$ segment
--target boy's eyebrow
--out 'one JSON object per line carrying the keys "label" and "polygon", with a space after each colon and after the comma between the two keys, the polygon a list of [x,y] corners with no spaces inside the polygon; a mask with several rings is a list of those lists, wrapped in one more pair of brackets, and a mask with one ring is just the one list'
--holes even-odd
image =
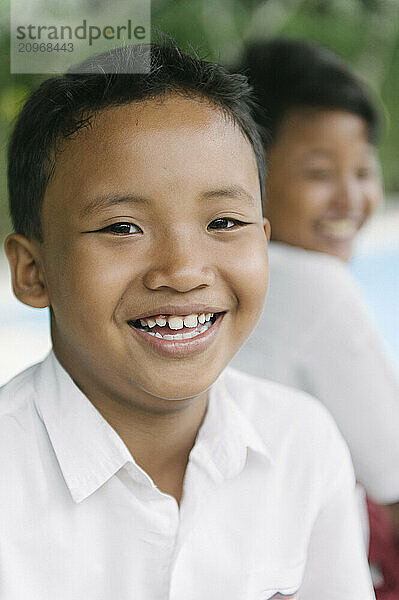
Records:
{"label": "boy's eyebrow", "polygon": [[327,150],[323,148],[315,148],[313,149],[308,151],[304,153],[303,157],[304,159],[313,158],[317,158],[321,157],[330,158],[333,156],[333,152],[331,150]]}
{"label": "boy's eyebrow", "polygon": [[105,209],[118,204],[148,204],[148,199],[134,194],[125,194],[111,193],[95,197],[83,206],[79,217],[86,217],[91,215],[99,210]]}
{"label": "boy's eyebrow", "polygon": [[[144,197],[132,194],[124,194],[112,193],[95,197],[82,207],[80,214],[81,218],[89,216],[98,211],[120,204],[149,204],[150,201]],[[257,206],[257,202],[251,194],[240,185],[234,185],[226,187],[220,188],[203,193],[201,197],[206,200],[217,198],[235,198],[247,200],[251,205]]]}
{"label": "boy's eyebrow", "polygon": [[243,199],[249,202],[252,206],[257,206],[259,201],[258,201],[243,187],[235,184],[230,186],[205,192],[202,196],[204,199],[223,198],[234,198]]}

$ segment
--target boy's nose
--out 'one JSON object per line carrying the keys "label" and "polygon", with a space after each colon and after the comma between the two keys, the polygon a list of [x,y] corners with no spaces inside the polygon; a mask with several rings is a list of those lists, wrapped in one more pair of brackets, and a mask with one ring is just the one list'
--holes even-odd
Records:
{"label": "boy's nose", "polygon": [[206,258],[204,250],[198,242],[188,235],[174,239],[164,240],[164,243],[159,246],[143,279],[144,285],[148,288],[154,290],[162,288],[171,288],[179,292],[186,292],[198,288],[211,286],[215,281],[216,275],[213,267]]}
{"label": "boy's nose", "polygon": [[363,199],[363,193],[358,181],[353,177],[347,177],[340,180],[336,188],[332,203],[336,210],[349,213],[352,212],[356,213],[362,209]]}

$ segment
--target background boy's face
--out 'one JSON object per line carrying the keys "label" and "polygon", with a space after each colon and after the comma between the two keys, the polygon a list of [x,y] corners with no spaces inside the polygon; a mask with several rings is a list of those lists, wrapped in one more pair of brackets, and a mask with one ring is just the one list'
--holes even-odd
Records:
{"label": "background boy's face", "polygon": [[378,162],[373,147],[369,144],[367,126],[363,119],[349,112],[334,110],[297,109],[289,112],[285,117],[275,143],[269,154],[269,168],[267,201],[274,239],[311,250],[329,253],[346,261],[350,256],[354,237],[380,201],[382,193]]}
{"label": "background boy's face", "polygon": [[[44,243],[39,248],[52,311],[52,335],[57,356],[87,394],[105,393],[132,402],[148,403],[156,398],[185,398],[199,394],[210,386],[252,330],[261,312],[267,285],[267,253],[265,227],[262,217],[258,174],[255,157],[251,146],[239,129],[220,112],[203,101],[173,96],[166,98],[103,110],[91,125],[66,142],[58,159],[55,174],[46,191],[43,206]],[[190,313],[222,313],[205,333],[183,340],[166,340],[150,334],[156,329],[142,326],[139,319]]]}

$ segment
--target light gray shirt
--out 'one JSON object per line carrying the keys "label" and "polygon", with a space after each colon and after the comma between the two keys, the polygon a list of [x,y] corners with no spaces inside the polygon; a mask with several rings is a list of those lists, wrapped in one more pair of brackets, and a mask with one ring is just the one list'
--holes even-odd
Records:
{"label": "light gray shirt", "polygon": [[399,378],[385,346],[377,332],[359,289],[344,263],[333,257],[274,242],[270,244],[270,285],[263,315],[251,336],[232,362],[233,366],[252,374],[286,384],[308,392],[320,400],[332,414],[350,449],[357,479],[376,500],[387,503],[399,501]]}

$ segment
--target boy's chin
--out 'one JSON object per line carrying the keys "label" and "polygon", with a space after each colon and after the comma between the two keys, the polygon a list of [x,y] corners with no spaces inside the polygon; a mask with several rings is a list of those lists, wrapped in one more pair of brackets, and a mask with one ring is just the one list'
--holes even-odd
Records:
{"label": "boy's chin", "polygon": [[200,396],[207,393],[230,361],[232,357],[229,353],[224,354],[223,349],[219,347],[219,352],[212,353],[212,356],[207,355],[193,357],[189,359],[178,359],[173,362],[169,361],[163,366],[158,364],[153,370],[148,368],[148,364],[144,364],[141,370],[136,369],[129,374],[130,383],[136,388],[140,388],[147,398],[142,398],[151,405],[159,399],[161,404],[170,408],[173,402],[180,403]]}
{"label": "boy's chin", "polygon": [[179,403],[199,397],[208,392],[211,387],[217,378],[215,376],[212,380],[200,381],[187,383],[183,385],[180,383],[176,382],[176,384],[171,383],[168,385],[152,387],[146,386],[142,388],[149,395],[162,401],[166,401],[171,404],[174,402]]}

